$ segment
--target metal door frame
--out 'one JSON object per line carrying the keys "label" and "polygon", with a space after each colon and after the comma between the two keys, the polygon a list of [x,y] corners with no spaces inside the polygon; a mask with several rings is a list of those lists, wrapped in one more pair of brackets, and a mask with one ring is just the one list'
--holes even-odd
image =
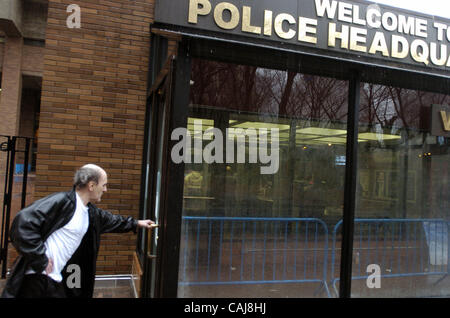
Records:
{"label": "metal door frame", "polygon": [[[24,153],[24,165],[21,195],[21,209],[25,208],[27,191],[28,171],[31,142],[33,138],[27,137],[0,135],[0,138],[6,138],[6,141],[0,142],[0,153],[6,152],[6,165],[4,183],[3,203],[1,219],[0,255],[0,261],[2,265],[1,272],[1,278],[4,279],[6,278],[8,263],[8,246],[10,242],[9,237],[9,233],[12,204],[13,187],[17,153]],[[20,149],[20,140],[24,140],[25,144],[24,149]]]}
{"label": "metal door frame", "polygon": [[[148,120],[146,132],[146,147],[147,153],[144,176],[146,185],[143,191],[145,195],[144,201],[141,203],[144,209],[145,217],[156,221],[161,224],[160,216],[164,215],[164,185],[167,156],[167,142],[165,137],[167,134],[167,119],[170,106],[170,88],[172,65],[172,57],[169,57],[149,91],[147,99],[147,116]],[[162,227],[157,230],[148,230],[141,234],[143,239],[141,242],[140,259],[143,268],[142,293],[142,297],[158,297],[157,293],[159,282],[158,278],[161,270],[160,261],[161,249],[159,249],[159,231],[163,230]],[[155,214],[157,204],[160,213],[157,217]],[[158,176],[161,183],[158,190]],[[154,251],[156,245],[157,250]]]}
{"label": "metal door frame", "polygon": [[[176,142],[170,139],[170,132],[179,127],[186,127],[189,90],[190,68],[190,59],[186,53],[186,44],[181,42],[177,44],[177,55],[167,55],[168,39],[156,33],[152,33],[151,63],[149,73],[149,87],[147,97],[146,122],[141,184],[140,217],[153,218],[157,199],[159,200],[159,210],[158,229],[153,231],[141,231],[138,238],[137,253],[143,272],[141,290],[144,298],[176,297],[178,285],[178,264],[181,229],[182,197],[184,174],[184,165],[174,163],[170,158],[170,150]],[[158,172],[160,173],[161,186],[158,199],[156,191]],[[161,170],[157,165],[159,155],[161,160]],[[164,124],[157,122],[164,117]]]}

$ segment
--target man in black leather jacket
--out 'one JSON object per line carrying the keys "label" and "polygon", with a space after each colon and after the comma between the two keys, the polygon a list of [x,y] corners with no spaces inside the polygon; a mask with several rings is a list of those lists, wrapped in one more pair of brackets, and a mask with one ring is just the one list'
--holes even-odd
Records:
{"label": "man in black leather jacket", "polygon": [[[105,233],[120,233],[132,231],[136,233],[138,227],[151,228],[155,223],[150,220],[136,220],[131,217],[116,215],[98,208],[93,203],[99,202],[103,193],[107,190],[107,175],[103,169],[95,165],[90,164],[84,166],[77,171],[74,178],[74,186],[71,191],[56,193],[39,200],[20,211],[14,219],[11,228],[11,241],[20,254],[9,277],[2,294],[2,298],[23,297],[92,297],[94,287],[96,267],[96,261],[100,243],[100,234]],[[78,285],[68,284],[66,280],[73,273],[67,269],[71,265],[75,265],[79,270],[80,277]]]}

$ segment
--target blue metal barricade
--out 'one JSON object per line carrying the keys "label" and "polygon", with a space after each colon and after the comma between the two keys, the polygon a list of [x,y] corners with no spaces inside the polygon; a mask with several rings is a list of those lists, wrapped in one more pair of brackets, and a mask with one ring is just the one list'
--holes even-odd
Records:
{"label": "blue metal barricade", "polygon": [[[340,240],[342,219],[334,226],[332,236],[331,263],[328,259],[328,228],[322,220],[315,218],[255,218],[233,217],[201,217],[185,216],[183,220],[179,285],[263,284],[315,282],[320,283],[320,290],[325,290],[327,296],[331,297],[327,282],[327,276],[332,278],[330,285],[338,296],[336,284],[339,280],[340,248],[337,244]],[[367,273],[367,267],[371,264],[379,265],[381,277],[403,277],[433,275],[446,275],[450,274],[448,234],[449,222],[441,219],[355,219],[353,247],[353,264],[352,279],[367,279],[371,273]]]}
{"label": "blue metal barricade", "polygon": [[204,217],[184,216],[183,221],[183,228],[181,244],[179,284],[184,285],[260,284],[316,282],[320,283],[320,290],[325,290],[327,297],[331,297],[327,283],[328,251],[328,230],[326,225],[322,220],[315,218],[255,218],[233,217]]}
{"label": "blue metal barricade", "polygon": [[[366,272],[368,264],[377,264],[380,269],[380,277],[399,277],[433,275],[445,275],[449,274],[448,253],[449,246],[448,241],[448,221],[440,219],[355,219],[354,227],[352,279],[367,279],[371,273]],[[335,225],[332,235],[331,276],[332,280],[330,284],[337,295],[336,283],[339,279],[339,270],[334,270],[340,265],[336,258],[340,256],[340,248],[336,247],[341,230],[342,220]]]}

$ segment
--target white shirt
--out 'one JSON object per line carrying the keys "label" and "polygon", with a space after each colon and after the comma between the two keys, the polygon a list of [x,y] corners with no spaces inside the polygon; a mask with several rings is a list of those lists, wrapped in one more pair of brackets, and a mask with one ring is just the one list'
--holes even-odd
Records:
{"label": "white shirt", "polygon": [[[76,194],[76,210],[71,220],[66,225],[52,233],[48,238],[44,244],[46,248],[46,257],[53,260],[53,270],[48,276],[58,282],[62,282],[62,276],[61,272],[69,259],[70,259],[80,244],[82,239],[87,231],[89,223],[88,207],[84,205],[78,194]],[[36,273],[31,269],[26,272],[26,274]]]}

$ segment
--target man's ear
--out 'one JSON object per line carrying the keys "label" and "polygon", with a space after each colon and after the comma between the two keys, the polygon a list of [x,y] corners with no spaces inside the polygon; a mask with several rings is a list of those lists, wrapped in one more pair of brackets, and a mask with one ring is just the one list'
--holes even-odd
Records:
{"label": "man's ear", "polygon": [[88,190],[91,191],[92,191],[95,185],[95,182],[93,181],[89,181],[88,186]]}

